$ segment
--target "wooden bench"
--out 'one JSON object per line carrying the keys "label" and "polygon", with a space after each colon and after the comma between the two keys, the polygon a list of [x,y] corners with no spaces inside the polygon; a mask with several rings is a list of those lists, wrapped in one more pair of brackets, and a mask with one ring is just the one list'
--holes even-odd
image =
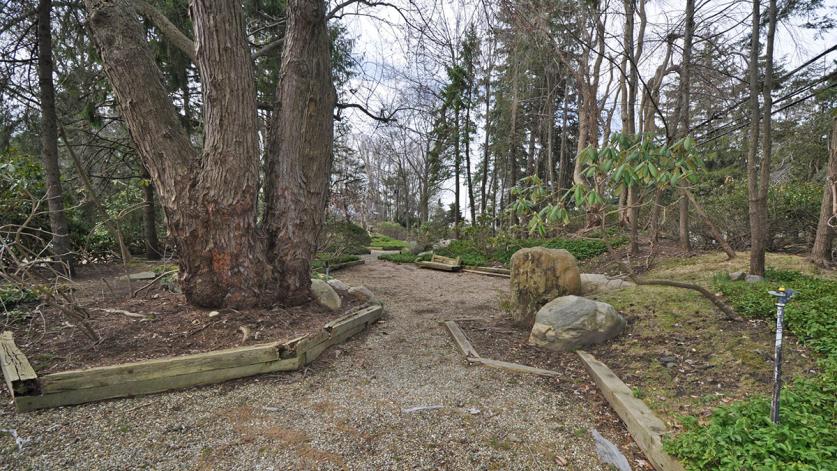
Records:
{"label": "wooden bench", "polygon": [[416,262],[419,267],[447,271],[457,271],[462,268],[461,261],[459,257],[454,258],[441,256],[439,255],[433,254],[430,261],[424,261]]}

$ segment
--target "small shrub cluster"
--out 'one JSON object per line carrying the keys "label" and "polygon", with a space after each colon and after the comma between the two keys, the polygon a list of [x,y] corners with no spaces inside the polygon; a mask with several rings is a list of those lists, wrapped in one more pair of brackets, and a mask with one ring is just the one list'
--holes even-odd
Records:
{"label": "small shrub cluster", "polygon": [[322,239],[320,245],[322,251],[355,255],[368,254],[370,245],[372,240],[368,232],[359,225],[343,221],[330,221],[324,227]]}
{"label": "small shrub cluster", "polygon": [[[498,237],[491,239],[484,243],[479,243],[469,239],[452,241],[450,246],[436,250],[436,254],[452,257],[461,257],[463,265],[470,265],[481,266],[493,264],[501,264],[507,267],[512,255],[522,248],[541,246],[549,248],[568,250],[578,260],[584,260],[592,258],[607,252],[607,246],[602,240],[588,239],[523,239]],[[609,239],[610,244],[615,247],[624,244],[626,240],[620,237]]]}
{"label": "small shrub cluster", "polygon": [[38,297],[36,293],[27,289],[23,289],[13,286],[0,286],[0,308],[6,310],[10,310],[19,305],[37,301]]}
{"label": "small shrub cluster", "polygon": [[724,294],[739,313],[745,316],[770,319],[775,311],[774,299],[766,293],[780,284],[800,292],[786,307],[786,321],[788,329],[813,350],[823,356],[818,363],[821,372],[817,377],[794,380],[782,390],[780,415],[781,423],[777,427],[769,420],[770,399],[763,395],[716,409],[707,424],[702,425],[693,417],[684,419],[685,432],[666,442],[667,450],[682,459],[689,469],[711,469],[728,470],[751,469],[813,470],[827,469],[837,463],[837,350],[837,281],[817,278],[790,271],[767,270],[767,281],[759,283],[731,282],[728,277],[716,277],[715,288]]}

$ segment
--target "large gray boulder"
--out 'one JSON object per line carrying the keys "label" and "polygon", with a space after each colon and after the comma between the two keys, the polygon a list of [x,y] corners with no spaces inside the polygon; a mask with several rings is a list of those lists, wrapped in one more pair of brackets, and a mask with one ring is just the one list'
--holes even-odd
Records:
{"label": "large gray boulder", "polygon": [[529,344],[559,351],[572,351],[585,346],[604,342],[618,335],[624,330],[626,323],[624,319],[611,305],[578,296],[571,295],[557,298],[546,304],[537,312],[529,340]]}
{"label": "large gray boulder", "polygon": [[335,290],[325,281],[318,279],[311,279],[311,288],[310,290],[313,297],[319,304],[333,311],[340,309],[342,305],[342,300]]}
{"label": "large gray boulder", "polygon": [[599,274],[580,274],[581,286],[581,295],[587,295],[601,293],[623,289],[635,286],[635,283],[624,279],[609,277],[607,275]]}
{"label": "large gray boulder", "polygon": [[533,325],[535,315],[540,308],[550,301],[560,296],[581,294],[581,282],[576,260],[572,254],[565,250],[539,247],[521,249],[514,253],[510,261],[511,314],[513,319],[517,324],[528,328]]}

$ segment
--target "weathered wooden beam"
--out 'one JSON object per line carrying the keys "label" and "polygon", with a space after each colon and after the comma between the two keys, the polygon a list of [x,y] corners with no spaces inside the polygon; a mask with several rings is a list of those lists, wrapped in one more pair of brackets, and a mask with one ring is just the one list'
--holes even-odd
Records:
{"label": "weathered wooden beam", "polygon": [[489,276],[505,278],[510,278],[510,275],[501,273],[498,273],[483,271],[479,269],[465,268],[462,269],[463,273],[464,272],[474,273]]}
{"label": "weathered wooden beam", "polygon": [[466,264],[465,268],[476,271],[481,272],[493,273],[497,274],[506,275],[510,275],[510,270],[506,268],[498,267],[471,266],[467,265]]}
{"label": "weathered wooden beam", "polygon": [[478,359],[468,360],[474,362],[490,367],[508,370],[513,372],[531,374],[548,377],[557,377],[561,375],[558,372],[509,362],[484,358],[476,358]]}
{"label": "weathered wooden beam", "polygon": [[15,397],[16,411],[23,412],[46,408],[78,404],[108,399],[143,395],[196,386],[213,384],[235,379],[261,374],[283,371],[291,371],[299,368],[299,358],[293,358],[259,363],[249,364],[227,368],[214,369],[171,376],[163,376],[137,381],[119,382],[96,387],[68,390],[47,394]]}
{"label": "weathered wooden beam", "polygon": [[419,267],[424,268],[440,270],[447,271],[457,271],[461,269],[461,266],[456,265],[452,265],[435,262],[427,261],[420,261],[416,263]]}
{"label": "weathered wooden beam", "polygon": [[376,322],[383,314],[383,307],[379,305],[373,305],[356,312],[345,315],[326,324],[321,332],[310,336],[300,341],[296,348],[302,364],[306,365],[311,363],[324,351],[330,347],[341,343],[365,329],[372,323]]}
{"label": "weathered wooden beam", "polygon": [[70,390],[102,387],[122,383],[152,380],[157,378],[177,376],[183,374],[200,372],[275,361],[280,359],[279,351],[280,343],[274,342],[267,344],[250,346],[172,357],[155,359],[109,366],[90,368],[54,373],[43,376],[40,380],[42,393],[47,394]]}
{"label": "weathered wooden beam", "polygon": [[663,450],[662,436],[668,432],[665,424],[650,410],[644,402],[634,396],[631,390],[605,365],[586,352],[579,350],[577,353],[588,372],[594,380],[602,394],[623,421],[637,444],[657,471],[684,471],[683,466]]}
{"label": "weathered wooden beam", "polygon": [[480,358],[480,356],[477,352],[464,333],[455,321],[446,321],[445,324],[453,339],[459,348],[466,357],[466,359],[476,358]]}
{"label": "weathered wooden beam", "polygon": [[19,350],[14,342],[12,331],[5,331],[0,336],[0,366],[5,379],[6,384],[13,397],[18,395],[35,394],[40,393],[38,378],[33,368],[23,353]]}

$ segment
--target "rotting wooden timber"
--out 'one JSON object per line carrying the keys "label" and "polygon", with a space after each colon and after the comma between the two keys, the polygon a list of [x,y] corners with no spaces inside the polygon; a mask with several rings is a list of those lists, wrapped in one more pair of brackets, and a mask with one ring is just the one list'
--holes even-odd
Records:
{"label": "rotting wooden timber", "polygon": [[0,338],[0,358],[6,383],[12,393],[17,411],[24,412],[39,409],[78,404],[114,398],[135,396],[216,383],[261,374],[297,370],[310,363],[331,346],[339,344],[366,329],[383,315],[383,306],[373,305],[349,313],[328,323],[318,331],[284,343],[276,342],[188,355],[54,373],[38,377],[23,354],[15,345],[10,332],[4,332]]}

